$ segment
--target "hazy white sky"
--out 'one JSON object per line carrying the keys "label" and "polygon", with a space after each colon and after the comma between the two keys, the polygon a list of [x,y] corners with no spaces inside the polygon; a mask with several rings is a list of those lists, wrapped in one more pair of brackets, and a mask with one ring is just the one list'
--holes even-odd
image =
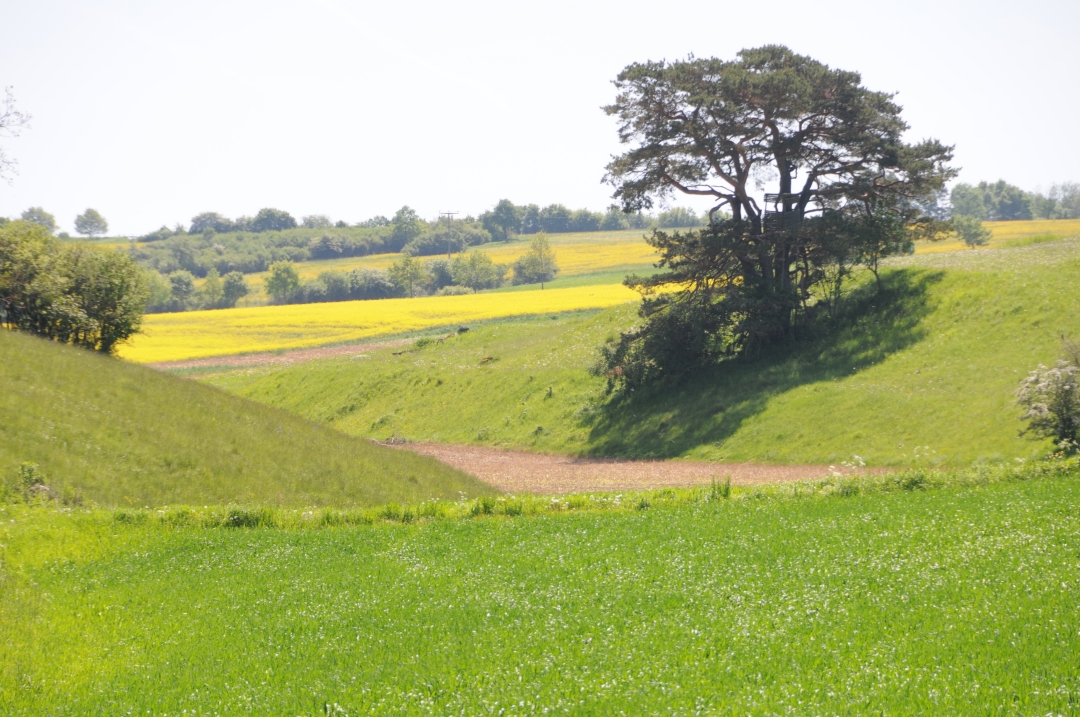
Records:
{"label": "hazy white sky", "polygon": [[860,71],[870,89],[898,92],[914,139],[931,136],[954,145],[964,181],[1005,179],[1028,189],[1080,178],[1079,4],[1076,0],[852,2],[587,2],[383,2],[243,0],[126,1],[0,0],[0,84],[13,86],[19,108],[33,115],[32,128],[16,139],[0,139],[21,166],[12,186],[0,182],[0,216],[16,216],[29,206],[44,206],[67,232],[80,211],[93,206],[109,220],[112,234],[139,234],[210,210],[237,217],[270,205],[300,216],[319,212],[352,222],[410,205],[429,218],[446,209],[477,214],[504,197],[519,203],[560,203],[599,210],[609,205],[611,189],[600,182],[606,162],[618,148],[614,122],[599,109],[614,97],[611,81],[628,62],[698,55],[731,58],[740,48],[778,42],[836,67]]}

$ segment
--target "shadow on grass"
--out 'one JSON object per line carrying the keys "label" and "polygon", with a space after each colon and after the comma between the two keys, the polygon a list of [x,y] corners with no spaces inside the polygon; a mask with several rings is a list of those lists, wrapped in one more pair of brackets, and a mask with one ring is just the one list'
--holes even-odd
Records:
{"label": "shadow on grass", "polygon": [[872,281],[852,290],[834,320],[823,319],[809,329],[805,338],[751,359],[735,359],[696,373],[675,384],[664,384],[609,400],[591,421],[587,455],[666,459],[707,443],[721,443],[734,434],[746,420],[763,411],[771,398],[799,386],[844,377],[875,364],[924,338],[921,321],[931,310],[926,299],[930,288],[941,280],[944,272],[906,269],[883,274],[880,294]]}

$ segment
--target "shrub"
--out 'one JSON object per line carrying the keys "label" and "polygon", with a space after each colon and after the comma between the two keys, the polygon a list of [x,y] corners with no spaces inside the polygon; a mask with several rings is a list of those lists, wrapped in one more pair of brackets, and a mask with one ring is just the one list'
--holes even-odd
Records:
{"label": "shrub", "polygon": [[458,221],[449,226],[443,225],[437,226],[430,231],[422,234],[411,240],[403,246],[402,252],[415,256],[424,256],[462,252],[470,246],[474,246],[490,242],[492,237],[489,231],[479,226]]}
{"label": "shrub", "polygon": [[1054,440],[1059,449],[1067,453],[1075,452],[1080,442],[1080,374],[1080,368],[1068,361],[1059,360],[1053,369],[1041,365],[1024,379],[1016,393],[1017,403],[1026,409],[1021,419],[1029,423],[1024,432],[1039,438],[1049,438]]}
{"label": "shrub", "polygon": [[502,282],[506,267],[496,265],[488,255],[477,252],[469,252],[455,257],[451,267],[451,275],[455,284],[472,289],[474,293],[479,290],[498,287]]}
{"label": "shrub", "polygon": [[544,283],[552,280],[558,272],[559,268],[556,262],[556,255],[545,233],[541,232],[532,239],[529,251],[515,262],[512,267],[514,284],[541,283],[542,289]]}
{"label": "shrub", "polygon": [[411,298],[415,296],[417,292],[427,281],[428,275],[426,267],[421,261],[413,259],[410,255],[406,254],[402,259],[392,264],[388,274],[391,282],[397,289]]}
{"label": "shrub", "polygon": [[440,258],[428,261],[427,266],[430,278],[430,290],[436,291],[454,284],[451,267],[453,263],[446,259]]}

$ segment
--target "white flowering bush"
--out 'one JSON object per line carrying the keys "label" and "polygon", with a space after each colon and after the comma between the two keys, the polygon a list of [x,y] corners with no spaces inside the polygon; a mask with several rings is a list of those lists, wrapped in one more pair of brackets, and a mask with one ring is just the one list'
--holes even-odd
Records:
{"label": "white flowering bush", "polygon": [[1076,452],[1080,442],[1080,374],[1080,368],[1068,361],[1059,360],[1053,369],[1040,365],[1023,380],[1017,392],[1017,402],[1026,409],[1021,419],[1029,422],[1025,432],[1040,438],[1054,439],[1059,449],[1067,453]]}

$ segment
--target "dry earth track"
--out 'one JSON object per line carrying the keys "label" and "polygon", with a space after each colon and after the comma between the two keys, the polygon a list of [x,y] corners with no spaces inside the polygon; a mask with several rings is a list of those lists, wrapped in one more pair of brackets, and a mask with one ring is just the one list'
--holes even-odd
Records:
{"label": "dry earth track", "polygon": [[[772,465],[745,463],[714,463],[674,460],[644,460],[598,459],[525,452],[478,446],[407,443],[393,446],[426,455],[466,472],[507,493],[545,495],[584,492],[612,492],[706,485],[730,476],[733,485],[754,485],[827,477],[835,471],[850,474],[852,470],[842,466],[798,465]],[[887,469],[859,469],[859,472],[882,472]]]}
{"label": "dry earth track", "polygon": [[167,370],[176,370],[196,368],[217,368],[226,369],[301,362],[324,358],[364,354],[378,349],[397,347],[415,343],[416,339],[401,339],[384,342],[345,345],[277,352],[267,352],[203,358],[178,361],[145,364],[152,368]]}

